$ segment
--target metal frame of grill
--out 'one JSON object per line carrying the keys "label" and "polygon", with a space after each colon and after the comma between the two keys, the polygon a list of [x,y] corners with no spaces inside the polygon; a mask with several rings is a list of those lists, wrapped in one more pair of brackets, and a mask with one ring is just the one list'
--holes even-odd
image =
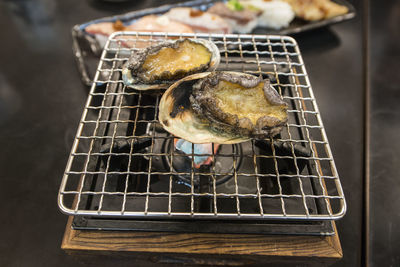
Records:
{"label": "metal frame of grill", "polygon": [[[97,216],[106,217],[200,219],[226,219],[333,220],[343,217],[346,211],[346,203],[331,151],[314,96],[297,43],[292,37],[283,36],[196,34],[118,32],[110,36],[101,57],[92,87],[79,126],[59,191],[58,202],[61,211],[69,215]],[[154,170],[155,162],[163,158],[173,162],[179,155],[171,145],[164,151],[155,151],[156,142],[174,139],[169,133],[159,134],[158,105],[162,91],[136,91],[126,87],[121,80],[122,65],[137,48],[139,44],[157,43],[172,38],[205,38],[214,42],[220,49],[221,62],[217,70],[235,70],[270,78],[273,85],[289,105],[289,120],[279,137],[263,140],[252,140],[246,143],[250,150],[240,153],[233,146],[230,153],[209,154],[215,160],[205,172],[193,169],[193,153],[191,170],[184,172],[175,171],[171,166],[166,170]],[[225,173],[217,171],[215,165],[217,158],[231,159],[232,170]],[[221,191],[217,185],[218,177],[231,175],[232,191]],[[251,170],[242,171],[238,165],[238,158],[244,158],[253,163]],[[161,177],[167,181],[167,187],[154,190],[151,182]],[[243,191],[240,185],[241,181],[253,181],[254,192]],[[189,186],[178,186],[175,182],[179,176],[189,177]],[[129,185],[134,181],[144,183],[144,190],[136,191]],[[152,209],[154,199],[167,203],[162,208]],[[262,173],[266,160],[271,164],[272,171]],[[282,162],[289,162],[291,171],[281,171]],[[202,184],[206,183],[208,190],[199,190],[200,185],[195,182],[196,176]],[[275,193],[264,189],[268,183],[276,185]],[[134,163],[146,159],[145,170]],[[297,189],[288,192],[285,187],[289,182]],[[278,203],[279,209],[270,209],[270,203]],[[198,209],[205,200],[209,209]],[[270,152],[259,153],[261,147]],[[283,148],[287,153],[281,154],[277,151]],[[138,133],[138,129],[144,127],[146,131]],[[120,162],[126,163],[121,170]],[[88,201],[97,205],[86,205]],[[143,99],[153,99],[150,103]]]}

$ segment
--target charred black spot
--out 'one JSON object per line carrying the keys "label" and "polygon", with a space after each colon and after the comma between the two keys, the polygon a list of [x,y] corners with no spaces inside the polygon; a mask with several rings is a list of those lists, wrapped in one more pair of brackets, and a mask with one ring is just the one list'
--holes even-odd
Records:
{"label": "charred black spot", "polygon": [[169,126],[168,120],[163,120],[163,124],[166,126]]}
{"label": "charred black spot", "polygon": [[190,101],[189,99],[192,92],[192,87],[197,80],[193,80],[195,81],[189,81],[183,82],[173,89],[171,93],[171,97],[174,99],[173,104],[172,112],[170,114],[171,117],[174,118],[180,113],[190,108]]}

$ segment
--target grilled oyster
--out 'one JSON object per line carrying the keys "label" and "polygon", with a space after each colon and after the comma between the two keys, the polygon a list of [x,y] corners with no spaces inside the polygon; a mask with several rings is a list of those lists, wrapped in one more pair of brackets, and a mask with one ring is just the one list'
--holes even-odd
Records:
{"label": "grilled oyster", "polygon": [[159,109],[159,121],[168,132],[193,143],[209,143],[230,144],[243,142],[253,138],[264,138],[278,134],[287,120],[287,105],[271,85],[268,79],[264,80],[258,77],[249,74],[234,72],[210,72],[191,75],[171,85],[161,98]]}
{"label": "grilled oyster", "polygon": [[130,87],[138,90],[161,89],[166,88],[174,82],[186,76],[196,73],[213,70],[218,66],[220,59],[219,49],[210,41],[202,39],[180,39],[180,40],[164,42],[154,46],[149,47],[134,54],[124,66],[122,73],[122,77],[125,84]]}

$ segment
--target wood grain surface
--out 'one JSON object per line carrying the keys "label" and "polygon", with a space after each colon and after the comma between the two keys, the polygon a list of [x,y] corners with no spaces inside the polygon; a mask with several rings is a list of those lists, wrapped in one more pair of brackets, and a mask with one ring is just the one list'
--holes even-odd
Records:
{"label": "wood grain surface", "polygon": [[269,235],[229,234],[186,233],[154,232],[114,231],[91,231],[75,230],[71,229],[72,218],[70,216],[62,243],[62,247],[67,253],[87,258],[92,264],[94,259],[112,262],[118,260],[126,259],[128,262],[132,262],[132,257],[137,260],[148,261],[154,264],[170,263],[192,265],[225,265],[230,266],[251,265],[268,262],[305,263],[328,263],[336,261],[342,257],[342,251],[339,240],[338,235],[322,237],[318,236],[311,236]]}

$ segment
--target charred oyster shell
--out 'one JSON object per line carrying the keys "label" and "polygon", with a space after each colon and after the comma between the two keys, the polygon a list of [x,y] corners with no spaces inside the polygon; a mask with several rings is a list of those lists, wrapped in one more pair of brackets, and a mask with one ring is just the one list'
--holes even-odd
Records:
{"label": "charred oyster shell", "polygon": [[144,49],[132,55],[128,61],[124,66],[122,72],[122,77],[124,82],[127,86],[138,90],[161,89],[166,88],[174,82],[186,76],[196,73],[207,71],[213,71],[218,66],[220,59],[219,49],[210,41],[202,39],[180,39],[180,40],[164,42]]}
{"label": "charred oyster shell", "polygon": [[233,72],[214,72],[195,74],[187,77],[173,84],[164,94],[161,99],[159,109],[159,120],[165,129],[174,135],[194,143],[209,143],[230,144],[243,142],[253,138],[265,138],[278,134],[287,121],[287,105],[276,91],[270,84],[268,79],[264,80],[258,77],[249,74]]}

